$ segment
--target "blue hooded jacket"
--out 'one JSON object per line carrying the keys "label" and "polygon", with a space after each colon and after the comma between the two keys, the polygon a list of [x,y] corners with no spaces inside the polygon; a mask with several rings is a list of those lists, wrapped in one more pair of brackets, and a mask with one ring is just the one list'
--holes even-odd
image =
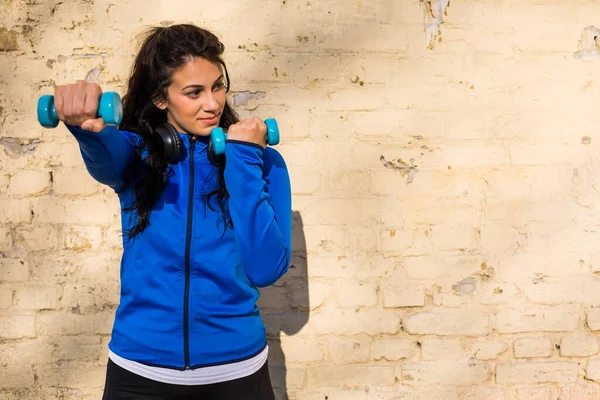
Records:
{"label": "blue hooded jacket", "polygon": [[[228,205],[234,228],[224,230],[222,215],[215,196],[211,197],[211,207],[205,207],[202,195],[217,188],[217,168],[209,162],[207,154],[209,137],[200,137],[196,140],[185,134],[180,134],[185,150],[185,160],[172,165],[167,185],[150,214],[150,225],[134,239],[123,241],[120,303],[117,309],[109,349],[120,357],[150,365],[184,370],[245,360],[262,351],[266,345],[266,332],[256,302],[259,296],[258,288],[273,284],[288,270],[291,252],[291,190],[288,172],[284,160],[276,150],[244,142],[226,141],[224,180],[230,196]],[[78,142],[87,169],[94,179],[111,187],[118,194],[122,211],[122,228],[125,233],[135,224],[136,215],[127,209],[135,202],[134,190],[136,171],[143,171],[143,162],[135,148],[143,142],[139,135],[108,126],[99,133],[88,132],[77,127],[67,126]]]}

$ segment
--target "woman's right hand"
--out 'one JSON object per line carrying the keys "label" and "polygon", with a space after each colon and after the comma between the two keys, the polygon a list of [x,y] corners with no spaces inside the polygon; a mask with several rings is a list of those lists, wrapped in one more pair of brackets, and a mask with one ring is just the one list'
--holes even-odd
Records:
{"label": "woman's right hand", "polygon": [[54,94],[54,106],[59,119],[66,124],[80,127],[85,130],[93,132],[100,132],[106,125],[102,118],[97,118],[97,112],[102,91],[99,85],[95,83],[89,83],[80,80],[73,84],[56,86]]}

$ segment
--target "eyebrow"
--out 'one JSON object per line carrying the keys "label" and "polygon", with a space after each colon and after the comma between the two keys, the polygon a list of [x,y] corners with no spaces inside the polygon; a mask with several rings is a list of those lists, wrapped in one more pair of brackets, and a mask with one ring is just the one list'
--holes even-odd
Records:
{"label": "eyebrow", "polygon": [[[186,91],[184,90],[192,88],[199,89],[204,89],[204,85],[192,84],[190,85],[188,85],[181,89],[181,91]],[[213,84],[213,85],[224,79],[224,75],[222,73],[215,81]]]}

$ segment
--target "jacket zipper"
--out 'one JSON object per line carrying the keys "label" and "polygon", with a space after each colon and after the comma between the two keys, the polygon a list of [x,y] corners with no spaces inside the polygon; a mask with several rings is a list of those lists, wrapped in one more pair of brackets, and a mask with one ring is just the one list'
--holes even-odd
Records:
{"label": "jacket zipper", "polygon": [[194,177],[195,173],[194,156],[194,151],[196,140],[196,136],[191,136],[190,154],[190,181],[188,199],[187,227],[186,234],[185,261],[185,280],[184,303],[184,345],[185,369],[190,369],[189,338],[189,296],[190,286],[191,264],[191,241],[192,235],[193,213],[194,187]]}

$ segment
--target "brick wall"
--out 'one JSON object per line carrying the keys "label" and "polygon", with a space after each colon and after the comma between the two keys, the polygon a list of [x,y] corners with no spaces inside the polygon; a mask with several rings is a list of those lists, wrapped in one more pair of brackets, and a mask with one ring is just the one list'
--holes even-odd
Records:
{"label": "brick wall", "polygon": [[117,302],[120,245],[117,197],[88,176],[75,142],[64,127],[43,130],[34,118],[37,99],[57,85],[85,78],[98,81],[105,90],[123,91],[136,43],[133,39],[146,25],[190,21],[213,30],[223,39],[233,84],[231,97],[242,116],[277,117],[282,133],[280,149],[289,165],[294,193],[294,260],[288,276],[264,291],[260,300],[271,343],[271,371],[279,398],[346,400],[583,400],[600,399],[600,223],[599,160],[598,55],[595,38],[600,34],[600,6],[591,1],[508,1],[380,0],[310,1],[284,0],[199,2],[195,1],[32,1],[0,0],[0,399],[98,399],[102,389],[110,329]]}

